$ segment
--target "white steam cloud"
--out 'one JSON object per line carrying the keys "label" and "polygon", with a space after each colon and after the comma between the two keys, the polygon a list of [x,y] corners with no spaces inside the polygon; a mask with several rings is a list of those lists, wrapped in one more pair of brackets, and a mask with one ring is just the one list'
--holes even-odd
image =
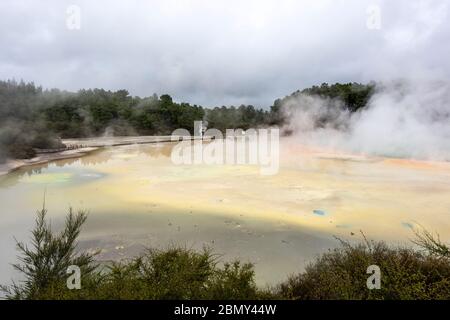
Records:
{"label": "white steam cloud", "polygon": [[380,156],[450,161],[450,83],[445,81],[424,81],[404,81],[393,83],[389,85],[378,85],[376,92],[363,110],[352,114],[344,108],[341,101],[303,95],[290,98],[284,103],[283,108],[289,122],[285,129],[293,132],[295,139],[302,144],[323,147],[338,151]]}

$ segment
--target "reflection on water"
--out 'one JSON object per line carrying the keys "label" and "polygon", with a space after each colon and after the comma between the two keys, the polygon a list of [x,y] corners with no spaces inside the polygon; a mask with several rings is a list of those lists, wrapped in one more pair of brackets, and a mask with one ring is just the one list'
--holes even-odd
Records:
{"label": "reflection on water", "polygon": [[412,235],[411,229],[418,223],[440,233],[442,240],[450,240],[450,164],[436,163],[331,154],[305,149],[283,141],[281,151],[280,173],[273,176],[260,176],[258,166],[173,165],[170,160],[172,143],[115,147],[102,149],[82,158],[61,160],[47,164],[27,167],[0,178],[1,219],[0,224],[0,282],[8,281],[12,274],[12,268],[7,264],[15,261],[13,236],[25,240],[28,236],[27,232],[32,226],[36,210],[42,206],[43,196],[46,189],[46,205],[55,228],[60,226],[69,207],[89,210],[90,214],[80,242],[81,249],[92,250],[102,249],[100,258],[104,260],[118,259],[138,254],[144,246],[166,246],[174,243],[196,248],[211,246],[227,259],[237,257],[255,262],[259,282],[273,282],[286,278],[287,274],[298,271],[317,254],[337,244],[333,239],[333,234],[349,239],[361,229],[371,238],[395,242],[406,242]]}
{"label": "reflection on water", "polygon": [[[0,176],[0,188],[16,185],[25,175],[29,177],[39,175],[43,176],[43,171],[47,171],[50,167],[50,172],[44,176],[58,180],[58,175],[56,174],[58,168],[62,168],[60,178],[62,178],[69,171],[75,169],[80,166],[94,166],[104,164],[113,158],[126,160],[133,158],[136,154],[145,155],[151,158],[163,157],[167,158],[170,157],[171,148],[171,144],[169,143],[165,145],[161,144],[154,144],[146,147],[132,146],[116,147],[118,151],[123,153],[113,155],[113,153],[108,151],[108,149],[99,150],[92,152],[89,156],[80,158],[71,158],[54,161],[50,163],[41,164],[24,167],[17,170],[11,174],[4,176]],[[90,173],[83,171],[80,176],[89,177],[101,177],[102,175],[98,173]],[[72,164],[74,168],[70,168]],[[41,178],[39,179],[43,180],[46,178]],[[132,153],[126,153],[130,151]]]}

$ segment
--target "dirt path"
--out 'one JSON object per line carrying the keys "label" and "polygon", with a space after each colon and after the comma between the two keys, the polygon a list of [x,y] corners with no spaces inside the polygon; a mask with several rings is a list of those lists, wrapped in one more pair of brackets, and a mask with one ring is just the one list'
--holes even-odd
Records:
{"label": "dirt path", "polygon": [[163,142],[171,142],[171,136],[128,136],[124,137],[99,137],[95,138],[75,139],[66,139],[61,141],[68,146],[74,146],[80,145],[84,147],[96,147],[115,146],[137,144],[162,143]]}

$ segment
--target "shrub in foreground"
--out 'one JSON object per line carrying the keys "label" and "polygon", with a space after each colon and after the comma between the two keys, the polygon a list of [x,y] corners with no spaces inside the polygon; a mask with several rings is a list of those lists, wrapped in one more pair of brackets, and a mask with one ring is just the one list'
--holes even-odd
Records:
{"label": "shrub in foreground", "polygon": [[79,235],[81,228],[87,217],[86,213],[82,212],[76,214],[70,209],[69,213],[66,218],[64,229],[59,233],[54,233],[51,228],[45,217],[47,212],[45,207],[37,213],[36,224],[32,232],[31,247],[21,242],[17,242],[17,248],[20,254],[18,263],[12,266],[21,273],[24,279],[20,284],[14,283],[10,286],[2,286],[1,289],[6,293],[8,298],[21,299],[38,299],[48,294],[48,290],[61,280],[67,278],[66,272],[68,267],[72,265],[77,265],[80,269],[82,273],[88,276],[94,271],[95,267],[93,263],[93,255],[76,252],[76,240]]}
{"label": "shrub in foreground", "polygon": [[[262,290],[255,285],[253,264],[236,261],[230,263],[220,264],[217,256],[208,249],[198,252],[187,248],[171,247],[164,250],[150,249],[137,258],[105,265],[94,263],[94,255],[76,253],[76,240],[87,215],[82,212],[75,214],[70,210],[63,231],[54,234],[45,218],[46,210],[42,209],[38,214],[32,235],[31,248],[22,243],[17,243],[20,263],[13,266],[25,276],[22,282],[0,287],[10,299],[306,299],[450,299],[450,249],[437,238],[427,231],[417,233],[415,242],[423,251],[409,248],[391,247],[382,242],[370,242],[366,240],[362,243],[353,245],[341,240],[341,247],[330,251],[320,256],[301,273],[294,276],[272,289]],[[371,265],[378,265],[381,270],[381,289],[368,290],[366,268]],[[67,288],[67,268],[71,265],[77,265],[81,271],[81,290],[71,290]]]}
{"label": "shrub in foreground", "polygon": [[[139,257],[123,262],[114,263],[110,265],[98,265],[93,262],[94,255],[75,254],[76,240],[87,216],[82,212],[76,215],[70,210],[64,230],[59,234],[54,234],[45,219],[46,210],[39,210],[35,228],[32,232],[32,249],[21,243],[17,243],[21,263],[13,266],[26,277],[22,283],[1,287],[9,299],[258,299],[264,293],[255,286],[253,265],[237,261],[219,266],[217,256],[207,249],[197,252],[186,248],[174,247],[163,250],[150,249]],[[78,265],[81,270],[81,290],[68,290],[66,282],[68,277],[66,271],[69,265]]]}
{"label": "shrub in foreground", "polygon": [[235,262],[219,268],[210,251],[197,252],[183,248],[171,248],[164,250],[150,250],[143,255],[128,262],[116,263],[99,271],[83,277],[81,290],[68,290],[64,278],[48,287],[38,298],[43,299],[128,299],[136,300],[147,299],[254,299],[259,298],[259,292],[254,282],[254,274],[252,265]]}
{"label": "shrub in foreground", "polygon": [[[341,247],[324,254],[306,268],[304,272],[291,277],[285,282],[278,286],[277,291],[279,296],[290,299],[302,299],[306,300],[315,299],[396,299],[450,299],[450,261],[447,247],[429,233],[425,231],[417,234],[417,243],[426,250],[420,251],[409,248],[392,248],[382,242],[366,242],[353,246],[343,240]],[[381,289],[368,290],[366,281],[369,276],[366,272],[369,265],[376,265],[380,267],[381,273]],[[425,243],[431,244],[427,247],[422,245]],[[447,251],[438,249],[447,248]]]}

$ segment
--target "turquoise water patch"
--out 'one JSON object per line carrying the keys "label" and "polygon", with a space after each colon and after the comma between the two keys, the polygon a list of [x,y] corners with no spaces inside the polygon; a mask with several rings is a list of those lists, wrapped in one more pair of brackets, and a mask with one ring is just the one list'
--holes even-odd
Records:
{"label": "turquoise water patch", "polygon": [[339,224],[335,226],[337,227],[335,228],[347,229],[352,227],[352,225],[348,224]]}
{"label": "turquoise water patch", "polygon": [[34,174],[29,176],[25,179],[23,181],[27,183],[45,184],[58,183],[65,183],[71,181],[73,178],[73,173],[42,173],[38,174]]}
{"label": "turquoise water patch", "polygon": [[47,185],[52,184],[76,184],[85,183],[103,178],[105,174],[97,172],[86,172],[83,170],[54,170],[53,169],[43,172],[30,174],[21,180],[26,183],[39,184],[43,184]]}
{"label": "turquoise water patch", "polygon": [[320,216],[326,216],[327,214],[325,211],[321,210],[313,210],[313,214]]}
{"label": "turquoise water patch", "polygon": [[402,222],[401,225],[406,228],[412,229],[414,228],[413,224],[412,224],[408,222]]}
{"label": "turquoise water patch", "polygon": [[84,173],[79,175],[83,179],[97,179],[101,178],[105,176],[105,174],[97,173]]}

